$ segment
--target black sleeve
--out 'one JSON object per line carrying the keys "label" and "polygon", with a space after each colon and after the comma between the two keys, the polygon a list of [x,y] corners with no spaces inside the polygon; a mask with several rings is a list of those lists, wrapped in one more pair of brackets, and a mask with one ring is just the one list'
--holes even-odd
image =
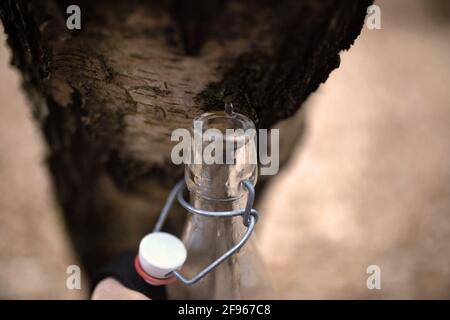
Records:
{"label": "black sleeve", "polygon": [[111,277],[115,279],[128,288],[139,292],[154,300],[163,300],[167,299],[166,289],[165,286],[154,286],[149,284],[143,279],[139,275],[136,271],[134,265],[134,261],[137,254],[133,252],[127,252],[118,256],[96,273],[92,282],[92,291],[98,283],[106,278]]}

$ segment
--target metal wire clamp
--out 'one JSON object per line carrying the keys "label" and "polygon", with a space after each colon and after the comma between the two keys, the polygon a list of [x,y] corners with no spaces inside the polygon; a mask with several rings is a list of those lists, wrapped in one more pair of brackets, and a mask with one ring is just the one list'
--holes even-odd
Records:
{"label": "metal wire clamp", "polygon": [[255,195],[255,191],[253,185],[250,181],[246,180],[242,182],[248,193],[248,197],[245,208],[228,211],[209,211],[195,208],[186,201],[183,196],[183,193],[186,188],[185,180],[182,180],[177,183],[171,191],[162,210],[155,226],[153,232],[159,232],[161,229],[174,203],[175,199],[177,199],[181,206],[186,209],[189,213],[210,217],[228,217],[243,216],[243,223],[247,228],[241,240],[229,250],[190,279],[185,278],[181,273],[175,270],[167,274],[166,276],[170,276],[174,275],[180,281],[188,285],[194,284],[200,280],[213,270],[224,261],[237,252],[249,239],[253,231],[258,219],[258,214],[257,210],[252,208],[253,206]]}

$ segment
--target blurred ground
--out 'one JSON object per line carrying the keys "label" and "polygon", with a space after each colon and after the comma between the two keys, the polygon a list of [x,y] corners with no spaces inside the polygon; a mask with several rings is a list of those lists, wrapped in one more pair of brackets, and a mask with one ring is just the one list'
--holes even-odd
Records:
{"label": "blurred ground", "polygon": [[[260,230],[261,249],[268,263],[269,270],[282,298],[450,298],[450,85],[450,35],[449,2],[438,0],[385,0],[376,2],[382,7],[382,30],[365,30],[350,52],[343,53],[341,66],[309,101],[307,108],[307,135],[289,165],[269,187],[266,200],[260,207],[264,214],[264,224]],[[44,163],[45,149],[20,90],[18,74],[8,65],[9,53],[2,43],[0,50],[0,101],[2,113],[0,122],[0,298],[80,298],[84,292],[65,290],[66,266],[77,263],[65,233],[58,207],[54,203]],[[366,268],[371,264],[380,265],[382,274],[382,290],[368,290],[366,286]],[[5,42],[3,33],[0,42]]]}
{"label": "blurred ground", "polygon": [[66,289],[66,268],[77,262],[69,245],[60,214],[54,202],[45,164],[45,153],[44,144],[32,118],[24,96],[20,90],[20,79],[18,73],[9,66],[10,54],[5,45],[5,36],[0,22],[0,108],[1,112],[0,123],[0,299],[30,299],[79,298],[83,296],[83,291],[71,291]]}
{"label": "blurred ground", "polygon": [[[342,65],[308,103],[307,116],[308,134],[289,167],[273,183],[267,193],[271,195],[260,208],[264,213],[264,227],[261,234],[263,252],[268,261],[272,275],[284,298],[450,298],[450,32],[450,19],[428,1],[388,0],[376,2],[382,9],[382,30],[371,31],[366,29],[350,51],[342,54]],[[382,290],[368,290],[366,286],[366,268],[373,264],[381,267]]]}

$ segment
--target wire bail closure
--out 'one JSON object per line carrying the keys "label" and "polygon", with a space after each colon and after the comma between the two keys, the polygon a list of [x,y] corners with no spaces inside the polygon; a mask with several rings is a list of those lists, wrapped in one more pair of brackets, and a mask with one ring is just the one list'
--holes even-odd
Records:
{"label": "wire bail closure", "polygon": [[248,198],[244,209],[238,209],[230,211],[209,211],[195,208],[184,199],[183,193],[186,188],[186,184],[184,180],[179,181],[171,191],[162,210],[155,226],[152,232],[160,232],[176,198],[181,206],[186,209],[189,213],[210,217],[229,217],[242,216],[243,222],[247,229],[242,238],[238,243],[190,279],[185,278],[181,273],[176,270],[169,272],[166,276],[173,276],[185,284],[189,285],[197,283],[199,281],[218,266],[224,261],[236,253],[247,242],[251,235],[258,220],[258,211],[252,208],[253,206],[255,196],[255,192],[253,184],[249,180],[241,181],[248,192]]}

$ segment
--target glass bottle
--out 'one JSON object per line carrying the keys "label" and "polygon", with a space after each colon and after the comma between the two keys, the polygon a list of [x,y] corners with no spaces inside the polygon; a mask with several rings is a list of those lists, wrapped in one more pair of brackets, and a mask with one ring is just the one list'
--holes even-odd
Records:
{"label": "glass bottle", "polygon": [[[247,199],[247,191],[241,182],[247,179],[256,184],[257,174],[256,147],[255,138],[256,133],[254,124],[250,119],[240,114],[228,111],[204,114],[195,120],[193,127],[194,143],[192,143],[192,159],[185,169],[185,178],[191,205],[199,209],[211,211],[228,211],[245,207]],[[221,264],[196,284],[186,285],[179,281],[168,286],[169,299],[274,299],[273,291],[255,244],[255,235],[253,234],[245,245],[234,255]],[[186,277],[191,278],[208,265],[240,241],[247,228],[243,223],[243,217],[207,217],[196,214],[189,214],[187,223],[182,238],[188,253],[187,259],[180,272]],[[221,155],[223,164],[206,160],[203,155],[209,151],[208,147],[217,147],[215,152],[209,153],[217,160]]]}

